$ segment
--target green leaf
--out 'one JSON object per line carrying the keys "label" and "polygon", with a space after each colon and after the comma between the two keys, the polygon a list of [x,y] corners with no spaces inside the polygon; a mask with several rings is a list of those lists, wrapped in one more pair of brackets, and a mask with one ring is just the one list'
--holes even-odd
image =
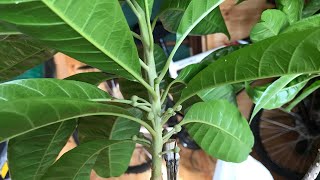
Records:
{"label": "green leaf", "polygon": [[320,26],[320,15],[316,15],[312,16],[294,23],[283,31],[283,33],[287,33],[294,32],[302,31],[314,28],[319,28]]}
{"label": "green leaf", "polygon": [[[203,59],[201,63],[197,64],[193,64],[186,67],[179,73],[178,77],[174,80],[174,84],[171,89],[170,92],[173,96],[175,100],[179,99],[181,95],[181,92],[187,83],[197,74],[211,63],[217,60],[222,57],[227,55],[234,51],[235,51],[245,46],[246,45],[239,45],[235,46],[228,46],[217,50],[213,52]],[[197,97],[192,98],[183,104],[183,107],[185,110],[195,103],[204,101],[204,97],[208,102],[208,100],[213,98],[213,100],[218,99],[226,99],[231,102],[235,104],[236,104],[235,97],[234,97],[236,90],[234,87],[228,85],[220,87],[201,91],[197,95]],[[181,83],[182,84],[177,84],[177,83]],[[209,99],[207,98],[210,97]]]}
{"label": "green leaf", "polygon": [[54,165],[50,167],[48,171],[43,178],[43,180],[54,180],[77,179],[81,179],[85,180],[90,179],[91,170],[96,162],[101,151],[110,151],[117,152],[108,157],[112,174],[113,173],[117,175],[119,167],[126,168],[127,164],[121,161],[118,161],[118,157],[125,156],[130,159],[131,155],[127,152],[126,145],[131,147],[135,143],[128,141],[101,140],[97,140],[95,141],[89,142],[81,145],[73,149],[62,156]]}
{"label": "green leaf", "polygon": [[304,5],[304,0],[276,0],[277,6],[277,8],[284,12],[287,16],[290,23],[291,24],[298,21],[302,18],[302,12]]}
{"label": "green leaf", "polygon": [[199,97],[205,102],[208,102],[214,100],[219,100],[223,99],[228,101],[236,106],[237,106],[236,97],[233,86],[231,85],[226,85],[224,86],[218,87],[213,89],[200,91],[197,95]]}
{"label": "green leaf", "polygon": [[289,24],[286,14],[279,10],[271,9],[273,10],[267,10],[263,12],[261,18],[261,22],[260,22],[254,26],[252,30],[251,29],[250,37],[253,42],[256,42],[278,35],[282,29],[288,26]]}
{"label": "green leaf", "polygon": [[274,82],[265,90],[258,100],[251,115],[251,119],[249,120],[252,120],[255,116],[263,107],[273,106],[269,104],[271,100],[274,100],[274,96],[275,96],[280,93],[281,90],[285,87],[292,81],[298,77],[300,75],[285,75]]}
{"label": "green leaf", "polygon": [[76,126],[76,121],[68,121],[44,127],[15,138],[9,141],[8,150],[8,159],[10,167],[10,174],[12,179],[27,180],[33,179],[36,180],[40,180],[49,167],[54,163],[60,152],[65,145],[70,136],[73,132]]}
{"label": "green leaf", "polygon": [[48,0],[36,1],[22,0],[17,3],[13,0],[5,0],[0,2],[0,19],[16,25],[18,29],[22,32],[42,41],[45,44],[82,62],[102,70],[108,72],[129,78],[133,77],[141,81],[140,66],[137,52],[129,26],[127,24],[119,3],[117,0],[71,0],[67,1],[61,0],[56,1]]}
{"label": "green leaf", "polygon": [[308,17],[313,15],[320,10],[320,1],[318,0],[310,0],[305,6],[303,10],[302,15],[304,17]]}
{"label": "green leaf", "polygon": [[[89,140],[107,139],[105,140],[131,140],[133,136],[138,134],[141,126],[140,124],[124,118],[119,117],[115,119],[110,119],[110,116],[106,121],[105,117],[101,117],[86,118],[80,121],[79,130],[79,135],[84,143]],[[112,161],[111,157],[119,153],[117,149],[126,149],[126,154],[132,154],[135,148],[135,144],[119,144],[116,148],[109,150],[105,150],[101,151],[95,164],[94,169],[98,175],[105,178],[112,177],[116,177],[122,175],[127,169],[131,159],[131,156],[123,156],[117,157],[117,161],[123,162],[121,166],[116,166],[110,167],[110,161]],[[131,108],[129,111],[134,117],[141,119],[143,114],[140,110]]]}
{"label": "green leaf", "polygon": [[241,49],[235,52],[223,57],[219,60],[214,62],[196,75],[188,84],[186,88],[183,91],[179,101],[180,103],[195,95],[202,90],[214,88],[223,85],[273,77],[277,77],[289,74],[305,74],[320,73],[320,63],[319,59],[320,53],[320,42],[318,38],[320,35],[320,30],[317,28],[304,31],[279,35],[259,42]]}
{"label": "green leaf", "polygon": [[167,57],[164,51],[159,45],[155,44],[154,45],[154,57],[157,73],[160,74],[166,63],[167,59]]}
{"label": "green leaf", "polygon": [[206,67],[209,65],[205,62],[206,63],[193,64],[189,65],[182,70],[181,71],[175,81],[180,82],[187,83],[197,74]]}
{"label": "green leaf", "polygon": [[83,82],[95,85],[97,86],[101,83],[105,81],[117,78],[118,76],[113,75],[104,73],[102,72],[88,72],[86,73],[82,73],[76,74],[72,76],[65,78],[65,80],[70,80]]}
{"label": "green leaf", "polygon": [[[187,14],[194,14],[196,17],[196,13],[202,13],[204,12],[192,12],[192,7],[194,3],[200,3],[195,6],[202,5],[203,8],[208,1],[199,2],[197,1],[191,4],[192,0],[174,0],[176,1],[168,0],[164,0],[162,4],[160,16],[160,20],[161,20],[165,29],[171,32],[178,32],[179,25],[181,24],[183,16]],[[202,35],[215,33],[220,32],[229,35],[228,31],[221,13],[219,7],[207,13],[206,16],[201,19],[199,23],[195,25],[194,29],[191,30],[190,35]],[[211,3],[215,1],[211,1]]]}
{"label": "green leaf", "polygon": [[188,112],[182,122],[183,125],[187,124],[187,129],[190,135],[205,152],[214,157],[225,161],[238,162],[244,161],[248,156],[254,143],[253,135],[247,122],[235,106],[224,100],[218,100],[216,101],[204,102],[193,105]]}
{"label": "green leaf", "polygon": [[142,85],[136,82],[131,81],[121,78],[122,79],[118,79],[119,87],[120,85],[120,90],[122,94],[125,99],[129,99],[134,95],[136,95],[142,98],[148,99],[149,98],[148,93]]}
{"label": "green leaf", "polygon": [[[291,101],[301,90],[301,89],[305,87],[310,78],[308,77],[299,77],[297,78],[292,81],[285,87],[271,97],[270,98],[269,102],[262,107],[263,109],[267,109],[269,110],[278,108]],[[253,88],[252,89],[248,83],[246,87],[247,93],[253,101],[255,103],[257,103],[261,98],[261,97],[269,86],[270,86],[270,84]]]}
{"label": "green leaf", "polygon": [[10,101],[5,101],[0,103],[0,116],[2,117],[0,123],[0,142],[7,140],[37,129],[53,124],[77,118],[91,116],[99,115],[112,116],[124,117],[132,120],[136,120],[124,109],[116,106],[97,103],[84,100],[73,99],[69,98],[28,98],[30,99],[24,97],[23,99],[12,100]]}
{"label": "green leaf", "polygon": [[[92,117],[81,118],[78,126],[80,143],[84,143],[92,141],[101,139],[110,140],[126,140],[131,139],[133,135],[138,135],[141,126],[140,124],[124,118],[120,117],[116,118],[101,116],[94,116]],[[117,157],[117,160],[127,164],[127,166],[114,167],[110,167],[109,162],[110,161],[109,157],[114,155],[118,153],[116,148],[115,150],[105,150],[101,151],[97,160],[94,166],[96,173],[100,176],[105,178],[119,176],[126,171],[131,158],[131,156],[125,156]],[[135,147],[135,145],[133,144],[129,146],[126,143],[124,148],[122,143],[116,146],[121,149],[127,149],[127,154],[132,154]],[[133,116],[138,118],[142,118],[142,112],[139,110],[131,108],[129,111]],[[114,169],[118,170],[115,172],[111,171]]]}
{"label": "green leaf", "polygon": [[18,31],[11,25],[5,22],[1,21],[0,22],[0,36],[7,35],[19,35],[22,34]]}
{"label": "green leaf", "polygon": [[316,81],[308,87],[296,98],[284,109],[289,112],[290,111],[299,103],[303,100],[308,96],[318,89],[320,88],[320,81],[318,81],[320,80]]}
{"label": "green leaf", "polygon": [[[238,44],[240,45],[233,45],[221,48],[213,52],[203,59],[202,62],[206,61],[207,62],[213,62],[219,59],[224,56],[228,55],[229,54],[246,46],[248,45]],[[208,64],[209,66],[209,63]]]}
{"label": "green leaf", "polygon": [[49,79],[29,79],[25,80],[18,80],[12,81],[5,83],[0,84],[0,105],[4,101],[10,101],[19,99],[32,98],[37,98],[35,97],[44,98],[68,98],[89,100],[90,99],[97,99],[110,98],[111,96],[105,92],[101,90],[95,86],[85,83],[81,82],[67,80]]}
{"label": "green leaf", "polygon": [[[5,81],[13,78],[23,73],[33,67],[40,64],[45,61],[51,58],[54,54],[52,50],[50,50],[37,42],[31,39],[24,36],[0,36],[0,81]],[[0,28],[1,30],[1,25]]]}

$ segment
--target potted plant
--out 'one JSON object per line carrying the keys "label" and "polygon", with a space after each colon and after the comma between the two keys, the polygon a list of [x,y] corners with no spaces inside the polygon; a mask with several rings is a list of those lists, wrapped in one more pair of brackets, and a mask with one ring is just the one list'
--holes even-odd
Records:
{"label": "potted plant", "polygon": [[[102,177],[112,177],[121,175],[127,168],[135,143],[141,143],[152,152],[152,179],[156,180],[161,179],[161,167],[164,144],[184,126],[192,137],[202,149],[212,156],[226,161],[241,162],[245,160],[250,152],[254,141],[247,121],[239,112],[234,101],[234,93],[240,83],[271,77],[282,77],[264,91],[257,101],[253,116],[287,85],[301,75],[306,75],[306,79],[320,73],[319,30],[320,17],[317,15],[302,19],[302,12],[304,16],[314,15],[313,11],[302,11],[304,5],[302,1],[279,0],[280,10],[268,10],[262,16],[262,21],[253,28],[251,36],[256,43],[240,49],[229,46],[227,55],[212,54],[201,63],[185,67],[174,81],[166,77],[171,60],[187,35],[201,35],[219,32],[229,34],[218,7],[224,0],[164,0],[160,11],[154,21],[161,20],[166,29],[177,34],[176,45],[167,59],[162,51],[153,41],[153,30],[155,23],[149,22],[154,0],[78,0],[0,0],[1,64],[1,79],[6,80],[52,56],[56,52],[62,52],[106,73],[89,73],[71,77],[67,80],[37,79],[11,81],[0,84],[0,141],[9,140],[8,155],[12,179],[89,179],[92,168]],[[136,88],[125,94],[125,99],[117,99],[95,87],[97,83],[115,77],[120,78],[125,86],[130,83]],[[127,3],[138,18],[141,34],[131,32],[121,9],[120,3]],[[82,144],[70,151],[55,162],[58,153],[77,126]],[[177,112],[186,112],[184,119],[169,132],[163,132],[163,125]],[[163,106],[170,91],[174,96],[175,106],[164,110]],[[140,126],[145,127],[152,136],[152,141],[138,135]],[[134,37],[143,44],[143,55],[139,57]],[[312,5],[319,10],[319,5]]]}

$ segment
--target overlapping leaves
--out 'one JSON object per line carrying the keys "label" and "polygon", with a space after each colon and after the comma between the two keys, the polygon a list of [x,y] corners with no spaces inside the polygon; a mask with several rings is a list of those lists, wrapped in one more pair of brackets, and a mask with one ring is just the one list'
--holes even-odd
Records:
{"label": "overlapping leaves", "polygon": [[[196,2],[197,6],[206,6],[204,5],[210,1],[200,2],[196,1],[192,2],[192,0],[177,0],[173,1],[169,0],[164,0],[161,8],[160,19],[164,25],[165,29],[171,32],[178,32],[179,23],[183,23],[182,21],[182,17],[188,14],[191,15],[191,14],[195,15],[200,12],[191,12],[192,7]],[[224,33],[228,35],[228,31],[221,13],[219,8],[216,8],[211,12],[198,23],[190,33],[192,35],[199,35],[210,34],[218,32]]]}
{"label": "overlapping leaves", "polygon": [[79,1],[75,0],[61,1],[56,1],[46,0],[38,1],[22,0],[18,2],[10,0],[5,0],[0,2],[0,19],[16,25],[19,30],[39,40],[45,44],[76,59],[99,69],[129,78],[134,78],[141,80],[138,55],[130,30],[117,0],[85,0]]}
{"label": "overlapping leaves", "polygon": [[303,31],[283,34],[272,38],[270,38],[241,49],[224,57],[210,65],[199,73],[188,83],[187,88],[183,90],[180,102],[182,102],[204,89],[208,89],[227,84],[266,78],[271,77],[275,77],[288,74],[307,74],[320,72],[320,62],[317,60],[320,54],[318,37],[320,37],[320,30],[316,28]]}

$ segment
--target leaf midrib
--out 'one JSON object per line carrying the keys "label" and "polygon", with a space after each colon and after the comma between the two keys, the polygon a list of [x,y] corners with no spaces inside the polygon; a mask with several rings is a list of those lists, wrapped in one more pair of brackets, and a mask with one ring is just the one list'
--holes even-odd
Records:
{"label": "leaf midrib", "polygon": [[34,177],[34,180],[38,180],[36,178],[40,169],[40,168],[42,165],[44,159],[47,154],[47,153],[50,148],[52,144],[54,139],[55,139],[58,134],[57,134],[61,129],[63,127],[64,123],[61,123],[60,125],[54,134],[54,135],[51,139],[49,144],[44,153],[44,154],[41,159],[38,167],[33,177]]}
{"label": "leaf midrib", "polygon": [[59,9],[52,6],[47,1],[49,0],[42,0],[43,3],[57,15],[67,24],[74,30],[78,33],[94,46],[101,51],[107,56],[109,57],[118,64],[122,67],[134,77],[138,80],[140,81],[144,81],[140,75],[133,71],[119,60],[119,59],[116,58],[102,47],[97,43],[96,44],[95,40],[89,37],[84,33],[81,30],[81,28],[77,28],[78,26],[71,21],[62,13],[61,13]]}
{"label": "leaf midrib", "polygon": [[249,147],[249,145],[245,143],[238,138],[227,131],[216,125],[208,123],[209,122],[198,120],[191,120],[187,121],[182,121],[181,127],[183,125],[184,125],[192,123],[199,123],[203,125],[205,124],[211,126],[220,130],[224,132],[228,135],[232,137],[238,141],[241,143],[239,144],[242,144],[248,147]]}

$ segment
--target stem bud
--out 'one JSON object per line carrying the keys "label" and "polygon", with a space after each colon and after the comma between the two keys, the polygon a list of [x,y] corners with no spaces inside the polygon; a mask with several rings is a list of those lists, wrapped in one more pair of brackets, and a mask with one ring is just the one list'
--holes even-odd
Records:
{"label": "stem bud", "polygon": [[176,133],[180,132],[182,129],[181,125],[175,125],[174,128]]}

